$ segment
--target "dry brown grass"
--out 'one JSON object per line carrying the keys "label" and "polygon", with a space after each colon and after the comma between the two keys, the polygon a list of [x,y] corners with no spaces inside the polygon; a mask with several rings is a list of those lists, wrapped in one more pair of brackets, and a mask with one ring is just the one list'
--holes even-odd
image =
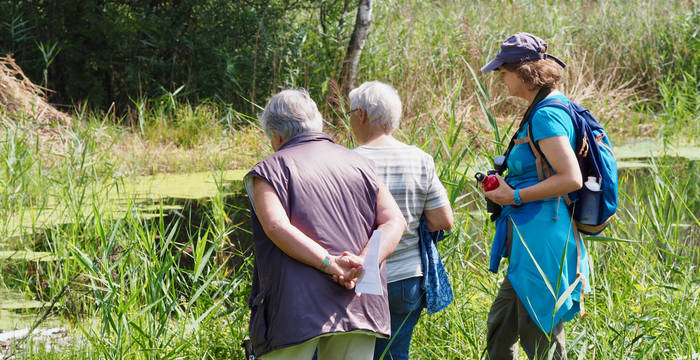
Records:
{"label": "dry brown grass", "polygon": [[4,57],[0,57],[0,107],[2,107],[5,116],[21,116],[32,119],[37,123],[46,125],[50,124],[68,127],[72,127],[72,120],[69,115],[56,109],[47,102],[46,95],[50,90],[42,87],[31,82],[15,62],[10,54]]}
{"label": "dry brown grass", "polygon": [[[407,131],[406,125],[411,124],[415,121],[419,124],[435,123],[444,129],[451,114],[452,101],[456,96],[455,116],[457,120],[463,122],[464,137],[477,146],[484,145],[492,136],[492,129],[478,102],[473,85],[472,77],[464,65],[446,70],[423,68],[409,68],[410,74],[399,81],[395,86],[400,89],[404,106],[404,115],[401,126]],[[587,60],[589,57],[585,52],[580,54],[563,54],[569,61],[559,88],[566,96],[590,109],[609,132],[618,136],[651,136],[656,130],[653,124],[645,122],[645,116],[634,111],[635,105],[648,101],[648,95],[630,81],[624,82],[617,81],[622,77],[619,73],[624,70],[618,67],[611,67],[597,73]],[[520,118],[527,105],[523,100],[508,96],[508,92],[495,75],[488,74],[479,76],[490,97],[488,111],[495,119],[500,129],[506,129],[511,122]],[[456,94],[457,83],[460,78],[464,80],[460,94]],[[434,76],[425,76],[426,72]]]}
{"label": "dry brown grass", "polygon": [[603,70],[596,74],[589,63],[589,55],[584,52],[579,54],[565,54],[566,58],[570,59],[566,69],[564,81],[561,85],[562,91],[572,100],[589,108],[594,115],[606,128],[608,132],[620,136],[624,136],[632,134],[636,136],[650,136],[655,130],[652,124],[640,123],[644,120],[644,116],[635,112],[634,108],[637,104],[649,101],[646,94],[636,85],[631,80],[624,82],[619,81],[622,68],[613,66]]}
{"label": "dry brown grass", "polygon": [[179,146],[172,142],[157,142],[144,139],[135,132],[126,130],[119,134],[104,135],[106,140],[100,142],[104,148],[101,152],[109,151],[109,161],[114,165],[117,172],[124,175],[148,175],[162,173],[182,173],[204,171],[215,169],[246,169],[252,167],[265,156],[272,153],[262,132],[255,128],[246,127],[226,136],[222,136],[188,147]]}
{"label": "dry brown grass", "polygon": [[62,140],[66,137],[68,129],[72,128],[73,124],[71,116],[58,110],[48,103],[46,96],[50,90],[35,84],[26,76],[11,56],[0,57],[0,125],[11,130],[20,130],[30,137],[36,139],[42,148],[47,148],[54,152],[63,152]]}

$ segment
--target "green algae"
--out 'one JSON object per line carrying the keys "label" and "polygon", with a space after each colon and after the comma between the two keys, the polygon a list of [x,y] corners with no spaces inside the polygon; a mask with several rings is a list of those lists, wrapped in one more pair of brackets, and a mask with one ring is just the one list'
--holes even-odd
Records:
{"label": "green algae", "polygon": [[689,144],[677,143],[665,143],[660,139],[639,139],[614,148],[614,153],[617,160],[640,159],[649,159],[663,157],[676,157],[685,158],[692,161],[696,161],[700,160],[700,146],[694,143]]}
{"label": "green algae", "polygon": [[0,261],[55,261],[56,257],[52,253],[48,252],[38,252],[27,250],[11,250],[9,251],[0,251]]}
{"label": "green algae", "polygon": [[61,199],[57,198],[51,199],[48,206],[41,208],[29,208],[8,218],[0,229],[3,230],[4,236],[0,238],[0,244],[12,239],[56,226],[75,223],[77,219],[88,219],[96,213],[116,219],[122,218],[129,214],[144,219],[151,219],[166,215],[171,211],[181,210],[183,206],[170,203],[176,200],[206,200],[222,195],[227,195],[226,191],[233,185],[241,182],[248,170],[231,170],[217,173],[203,172],[184,174],[162,174],[121,179],[117,184],[100,184],[96,183],[86,186],[86,193],[90,194],[82,204],[76,205],[75,199],[68,197]]}

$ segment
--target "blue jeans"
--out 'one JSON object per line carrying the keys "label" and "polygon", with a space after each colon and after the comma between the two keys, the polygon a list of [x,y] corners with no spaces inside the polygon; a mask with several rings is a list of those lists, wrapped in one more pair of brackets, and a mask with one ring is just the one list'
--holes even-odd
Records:
{"label": "blue jeans", "polygon": [[409,351],[412,334],[420,316],[424,305],[424,292],[421,288],[421,283],[422,277],[413,277],[404,280],[388,283],[387,287],[391,317],[391,338],[387,339],[377,338],[375,348],[374,359],[379,360],[384,352],[386,347],[389,346],[383,358],[385,360],[405,360],[409,359]]}

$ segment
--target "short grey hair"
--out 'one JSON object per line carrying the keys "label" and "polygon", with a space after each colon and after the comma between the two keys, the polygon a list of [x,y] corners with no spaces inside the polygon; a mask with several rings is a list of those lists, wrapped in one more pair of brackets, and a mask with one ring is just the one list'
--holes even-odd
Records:
{"label": "short grey hair", "polygon": [[268,137],[272,137],[272,130],[276,132],[286,141],[299,134],[308,131],[322,131],[323,123],[322,116],[318,110],[316,103],[311,99],[307,91],[301,88],[299,89],[290,89],[284,90],[270,98],[263,112],[259,118],[259,123]]}
{"label": "short grey hair", "polygon": [[402,104],[399,96],[397,90],[390,85],[379,81],[364,82],[359,87],[352,90],[349,94],[351,109],[363,108],[367,114],[371,124],[381,128],[385,131],[393,131],[398,128],[401,116],[402,108]]}

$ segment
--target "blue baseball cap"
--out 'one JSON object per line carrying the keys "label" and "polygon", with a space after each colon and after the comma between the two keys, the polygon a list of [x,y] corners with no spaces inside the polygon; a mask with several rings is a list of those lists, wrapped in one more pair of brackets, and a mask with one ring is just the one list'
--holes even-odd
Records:
{"label": "blue baseball cap", "polygon": [[505,40],[502,44],[499,51],[494,59],[480,69],[484,73],[495,70],[504,64],[516,64],[529,61],[539,60],[547,58],[554,60],[563,67],[567,67],[565,63],[559,59],[551,55],[546,53],[547,47],[547,43],[540,38],[529,33],[519,32]]}

